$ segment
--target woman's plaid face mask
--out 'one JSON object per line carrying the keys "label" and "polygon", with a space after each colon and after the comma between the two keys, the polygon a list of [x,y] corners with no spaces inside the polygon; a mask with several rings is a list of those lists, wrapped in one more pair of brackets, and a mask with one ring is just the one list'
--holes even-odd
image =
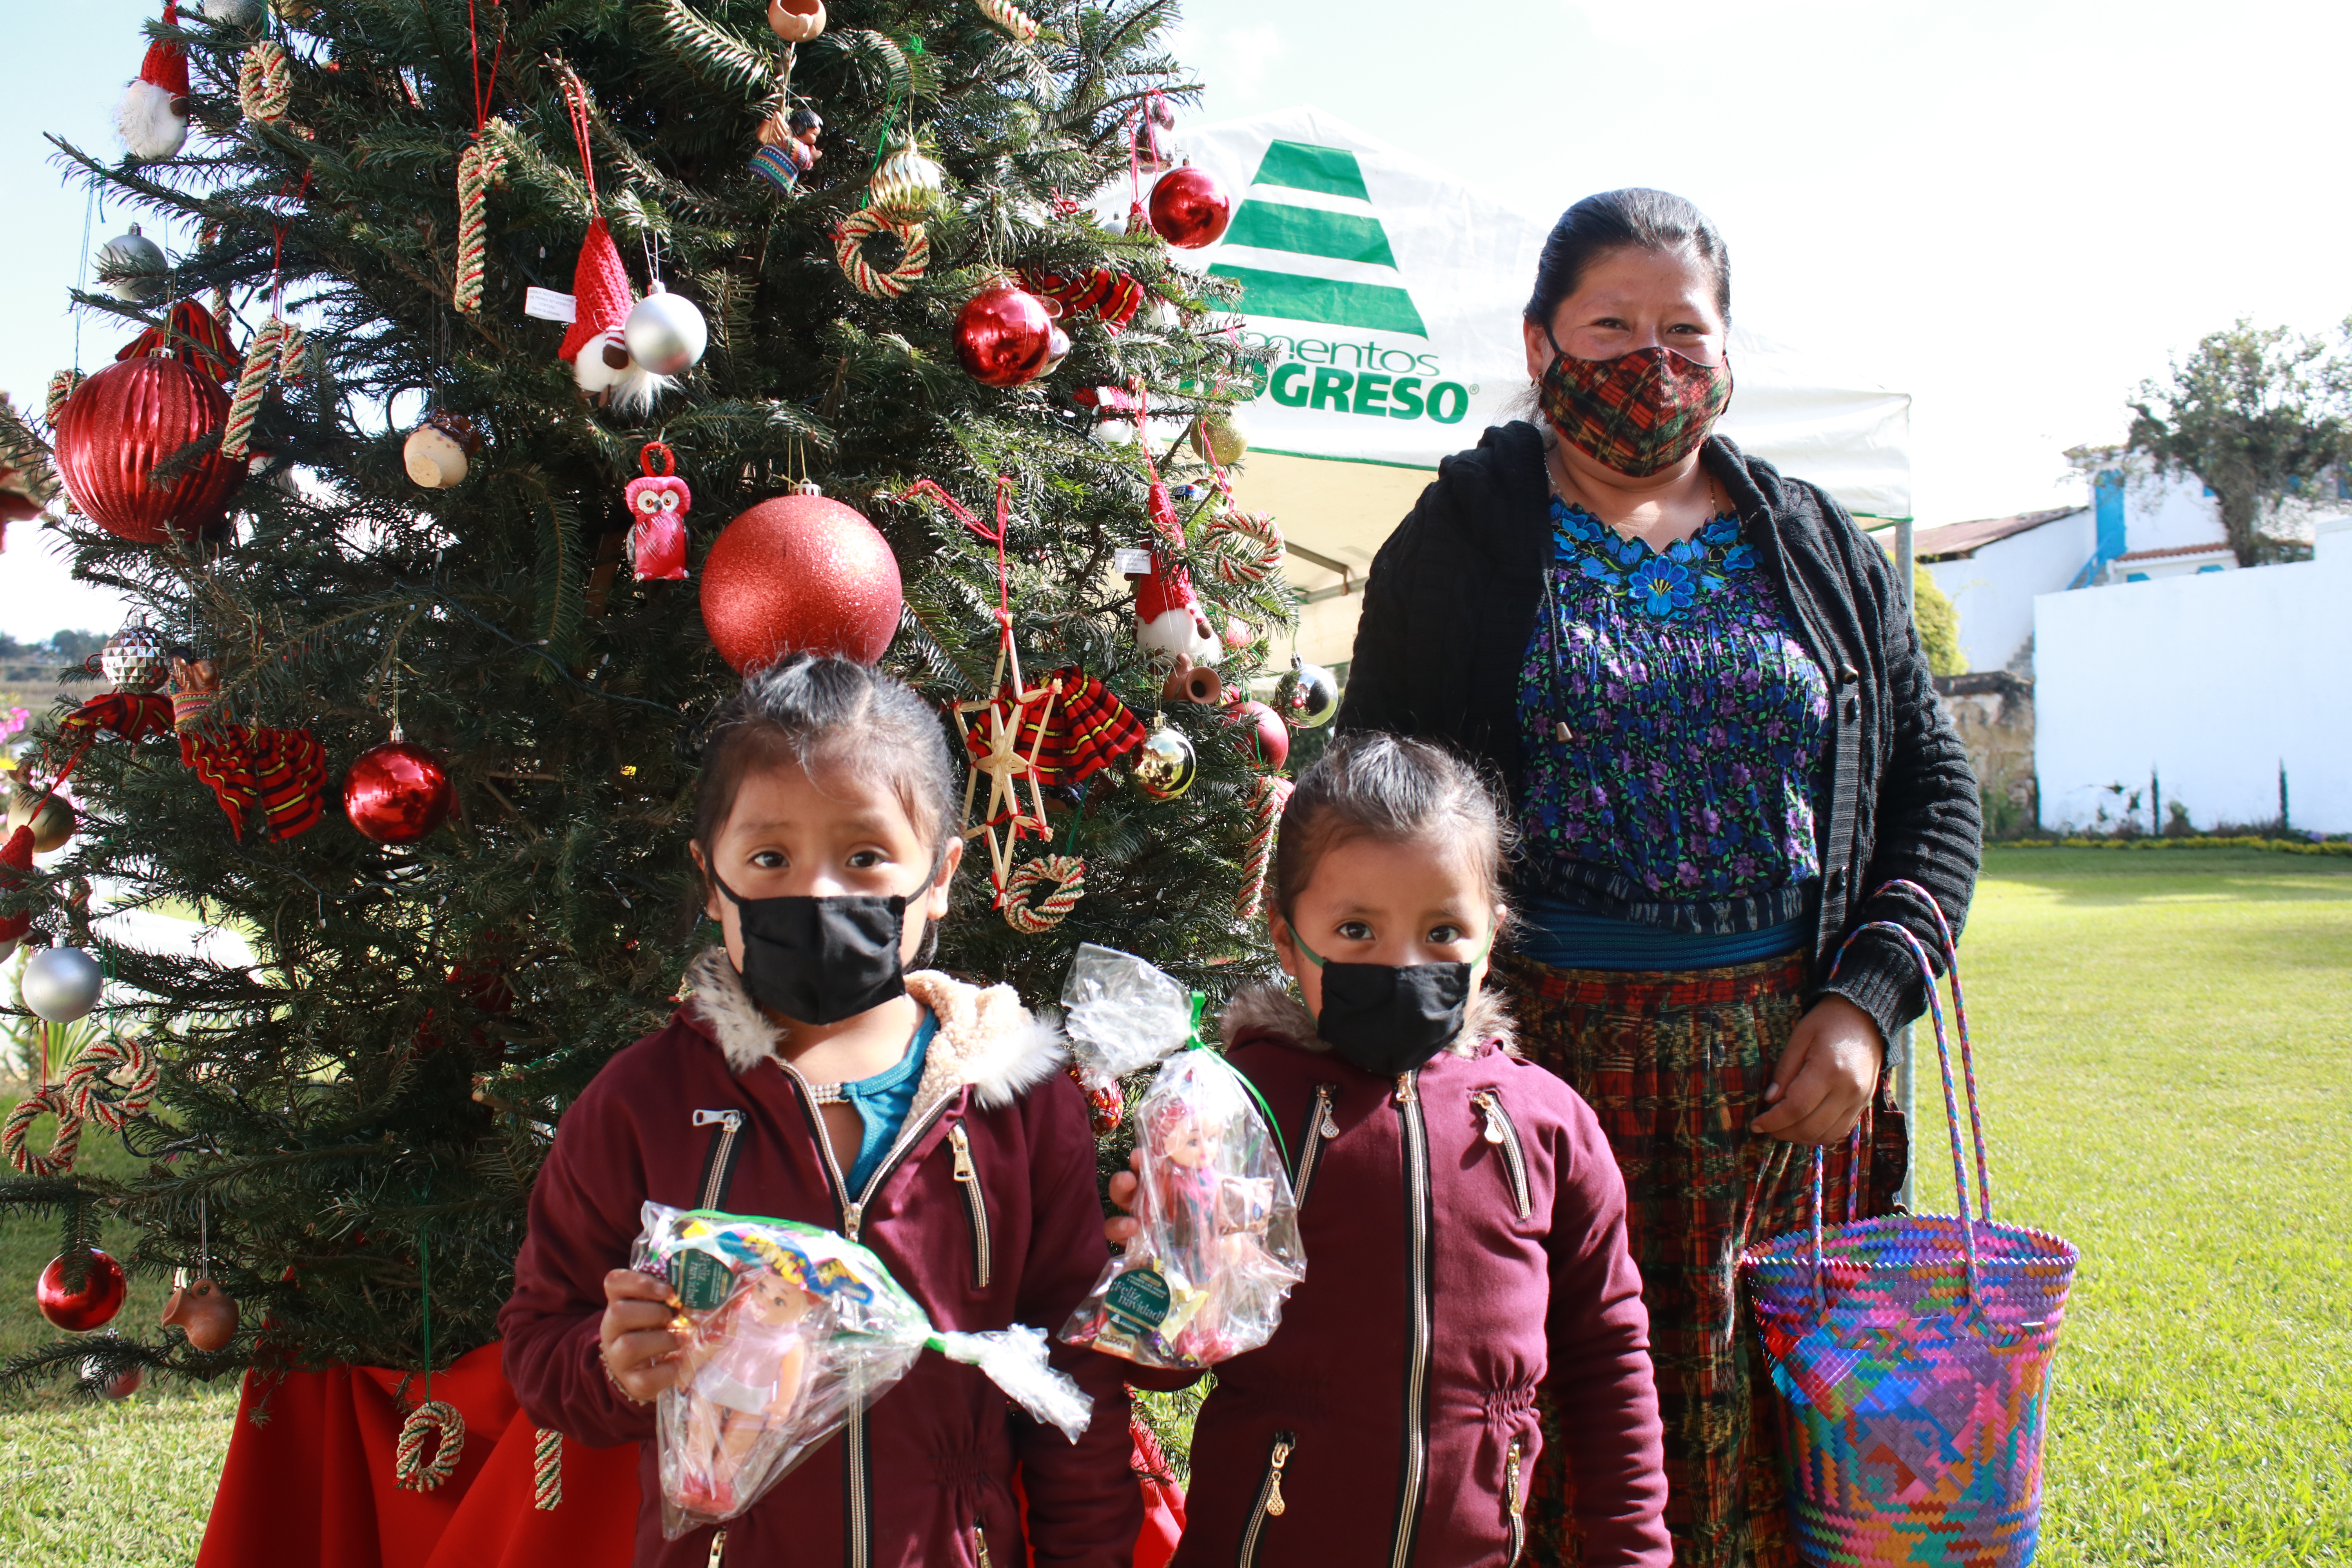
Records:
{"label": "woman's plaid face mask", "polygon": [[1656,345],[1605,360],[1578,359],[1560,350],[1554,341],[1554,355],[1539,384],[1539,401],[1545,416],[1561,437],[1601,464],[1629,478],[1646,478],[1672,467],[1701,446],[1730,399],[1733,383],[1727,362],[1708,366]]}

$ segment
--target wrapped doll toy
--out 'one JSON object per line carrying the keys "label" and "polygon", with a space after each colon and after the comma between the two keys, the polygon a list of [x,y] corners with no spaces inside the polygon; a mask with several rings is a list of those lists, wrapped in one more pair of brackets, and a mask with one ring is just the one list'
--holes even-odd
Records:
{"label": "wrapped doll toy", "polygon": [[1142,1226],[1060,1332],[1063,1340],[1155,1367],[1196,1370],[1265,1344],[1279,1324],[1283,1300],[1305,1274],[1293,1193],[1279,1144],[1248,1083],[1198,1037],[1200,999],[1141,959],[1088,944],[1080,948],[1064,994],[1072,1048],[1090,1086],[1166,1058],[1132,1115],[1141,1161],[1134,1215]]}
{"label": "wrapped doll toy", "polygon": [[1075,1439],[1087,1426],[1091,1404],[1074,1384],[1046,1364],[1045,1334],[1024,1326],[982,1335],[939,1331],[872,1252],[835,1233],[794,1222],[673,1208],[647,1201],[632,1266],[667,1281],[681,1352],[681,1376],[657,1401],[658,1453],[666,1538],[736,1517],[845,1424],[853,1409],[869,1405],[902,1378],[926,1347],[977,1366],[1025,1410]]}

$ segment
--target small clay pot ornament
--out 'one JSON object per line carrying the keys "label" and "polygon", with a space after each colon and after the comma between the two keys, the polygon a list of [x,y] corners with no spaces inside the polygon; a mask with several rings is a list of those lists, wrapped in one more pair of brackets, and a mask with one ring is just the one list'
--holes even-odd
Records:
{"label": "small clay pot ornament", "polygon": [[769,0],[768,19],[772,30],[780,39],[794,44],[809,41],[824,32],[827,21],[826,9],[823,0]]}
{"label": "small clay pot ornament", "polygon": [[1213,705],[1223,700],[1222,679],[1213,667],[1195,662],[1181,653],[1173,656],[1173,666],[1163,683],[1162,695],[1166,701],[1185,701]]}
{"label": "small clay pot ornament", "polygon": [[74,830],[77,822],[73,808],[61,795],[50,795],[46,799],[37,792],[21,788],[12,791],[5,819],[5,832],[0,832],[0,839],[5,839],[21,826],[30,826],[35,853],[48,853],[65,846]]}
{"label": "small clay pot ornament", "polygon": [[174,1286],[160,1319],[161,1326],[182,1328],[192,1349],[206,1353],[218,1352],[233,1340],[240,1321],[237,1305],[220,1284],[207,1279]]}
{"label": "small clay pot ornament", "polygon": [[479,453],[483,441],[472,420],[463,416],[437,411],[408,437],[404,446],[404,463],[410,479],[423,488],[450,489],[465,479],[472,458]]}

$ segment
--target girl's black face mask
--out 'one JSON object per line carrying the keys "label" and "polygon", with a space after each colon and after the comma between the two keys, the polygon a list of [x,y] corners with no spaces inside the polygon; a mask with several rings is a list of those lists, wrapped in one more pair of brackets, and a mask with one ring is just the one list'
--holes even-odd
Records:
{"label": "girl's black face mask", "polygon": [[868,895],[788,896],[747,900],[735,895],[714,873],[713,881],[738,910],[743,952],[741,973],[748,994],[762,1008],[803,1024],[828,1025],[864,1013],[906,993],[900,952],[907,897]]}
{"label": "girl's black face mask", "polygon": [[1463,1025],[1476,961],[1402,966],[1327,962],[1309,948],[1293,927],[1292,935],[1301,952],[1321,971],[1321,1006],[1317,1017],[1318,1035],[1343,1059],[1370,1073],[1390,1078],[1420,1068],[1455,1037]]}

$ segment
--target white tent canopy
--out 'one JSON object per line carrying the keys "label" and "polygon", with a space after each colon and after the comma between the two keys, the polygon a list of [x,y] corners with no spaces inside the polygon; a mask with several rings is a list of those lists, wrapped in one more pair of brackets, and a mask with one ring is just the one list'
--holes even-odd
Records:
{"label": "white tent canopy", "polygon": [[[1483,429],[1520,413],[1528,387],[1518,316],[1556,213],[1530,214],[1507,207],[1439,170],[1314,109],[1298,108],[1176,132],[1176,150],[1224,181],[1237,202],[1233,223],[1220,244],[1186,255],[1187,261],[1241,282],[1246,339],[1278,351],[1245,416],[1253,451],[1237,481],[1243,503],[1272,510],[1295,546],[1292,579],[1318,597],[1300,632],[1300,650],[1326,661],[1348,657],[1363,569],[1445,454],[1475,445]],[[1857,514],[1909,516],[1908,396],[1826,367],[1804,353],[1741,327],[1730,342],[1736,392],[1721,428],[1749,450],[1824,488]],[[1106,192],[1105,204],[1124,211],[1126,192]]]}

